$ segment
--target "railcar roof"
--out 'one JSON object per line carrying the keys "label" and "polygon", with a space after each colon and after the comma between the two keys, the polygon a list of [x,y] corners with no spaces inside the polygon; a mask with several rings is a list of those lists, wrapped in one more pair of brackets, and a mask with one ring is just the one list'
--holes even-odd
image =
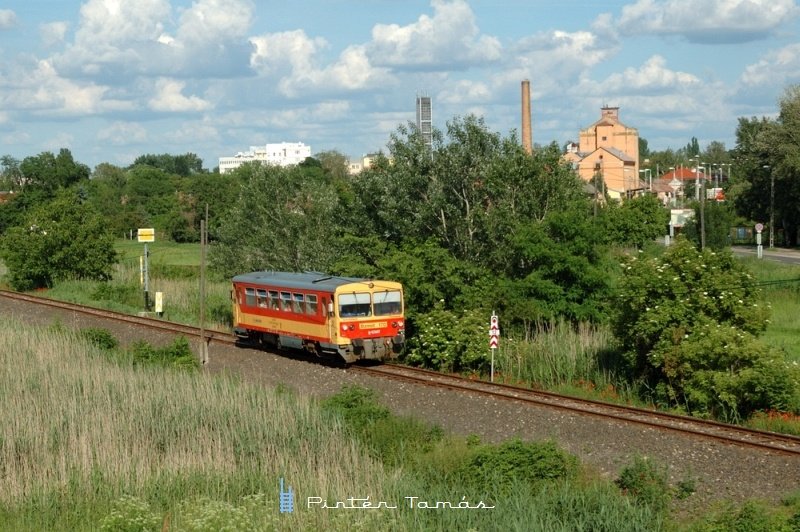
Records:
{"label": "railcar roof", "polygon": [[318,290],[325,291],[333,291],[340,286],[356,282],[370,282],[364,278],[357,278],[333,276],[318,272],[306,272],[302,273],[288,272],[261,271],[238,275],[232,278],[234,283],[243,283],[281,287],[292,289]]}

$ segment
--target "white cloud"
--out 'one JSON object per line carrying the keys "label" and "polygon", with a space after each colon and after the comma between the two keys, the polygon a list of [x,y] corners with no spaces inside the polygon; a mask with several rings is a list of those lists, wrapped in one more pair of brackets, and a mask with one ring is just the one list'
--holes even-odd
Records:
{"label": "white cloud", "polygon": [[426,15],[420,16],[417,22],[406,26],[400,26],[396,24],[378,24],[373,27],[371,43],[367,46],[372,63],[381,66],[390,66],[395,68],[428,69],[445,67],[454,68],[464,68],[478,64],[500,60],[502,49],[500,42],[496,38],[480,34],[474,15],[468,4],[462,0],[433,0],[434,16],[430,17]]}
{"label": "white cloud", "polygon": [[97,138],[100,142],[117,146],[123,146],[146,141],[148,137],[146,129],[140,123],[124,122],[118,121],[113,123],[108,127],[101,129],[97,134]]}
{"label": "white cloud", "polygon": [[435,100],[444,104],[456,105],[461,106],[468,103],[484,103],[492,100],[493,91],[485,82],[466,80],[460,80],[448,86],[439,93]]}
{"label": "white cloud", "polygon": [[246,37],[253,15],[253,6],[251,2],[244,0],[195,0],[190,8],[184,11],[180,17],[180,24],[177,36],[178,40],[184,43],[195,43],[220,42],[242,39]]}
{"label": "white cloud", "polygon": [[15,12],[11,10],[7,9],[0,9],[0,30],[5,30],[13,28],[17,22],[17,18]]}
{"label": "white cloud", "polygon": [[653,34],[680,35],[693,42],[704,43],[724,43],[745,42],[762,38],[798,15],[798,8],[793,0],[702,0],[637,0],[636,3],[625,6],[617,23],[621,33],[627,35]]}
{"label": "white cloud", "polygon": [[81,19],[75,34],[75,40],[65,51],[54,58],[54,64],[66,75],[89,77],[103,76],[107,83],[126,84],[137,75],[183,77],[234,77],[248,74],[247,63],[250,47],[245,37],[253,17],[252,3],[248,0],[197,0],[181,13],[177,25],[173,22],[170,0],[142,0],[135,2],[120,0],[90,0],[81,7]]}
{"label": "white cloud", "polygon": [[282,94],[289,97],[295,97],[302,93],[324,91],[354,91],[381,85],[390,79],[388,70],[372,66],[363,46],[358,45],[350,46],[341,53],[337,61],[326,67],[319,66],[317,57],[328,45],[324,39],[308,37],[302,29],[293,31],[259,36],[250,39],[254,49],[250,59],[250,66],[262,76],[279,79],[277,86]]}
{"label": "white cloud", "polygon": [[14,83],[0,98],[0,103],[10,108],[27,109],[40,114],[62,116],[73,116],[97,114],[110,111],[129,110],[133,107],[131,103],[106,97],[109,92],[109,87],[88,82],[77,82],[60,77],[49,60],[39,60],[35,65],[31,65],[29,69],[20,68],[14,78]]}
{"label": "white cloud", "polygon": [[195,112],[204,111],[210,108],[211,104],[207,101],[195,96],[186,97],[182,93],[186,83],[166,78],[162,78],[156,81],[155,91],[156,95],[148,101],[148,105],[151,110],[162,112]]}
{"label": "white cloud", "polygon": [[597,89],[607,94],[636,93],[658,91],[663,89],[672,90],[680,88],[700,85],[700,79],[693,75],[688,73],[673,71],[666,68],[666,61],[661,55],[655,55],[650,58],[639,68],[628,67],[621,73],[611,74],[603,83],[597,85]]}
{"label": "white cloud", "polygon": [[64,42],[65,36],[68,29],[68,24],[65,22],[50,22],[52,23],[41,24],[39,30],[43,43],[47,48]]}
{"label": "white cloud", "polygon": [[795,43],[778,50],[769,52],[756,63],[746,67],[741,77],[741,82],[746,86],[762,86],[766,85],[773,86],[782,85],[788,82],[797,82],[800,78],[800,43]]}

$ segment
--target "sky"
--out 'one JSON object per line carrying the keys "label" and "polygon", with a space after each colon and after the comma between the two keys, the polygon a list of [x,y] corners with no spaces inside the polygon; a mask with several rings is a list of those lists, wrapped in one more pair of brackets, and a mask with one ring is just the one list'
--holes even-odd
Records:
{"label": "sky", "polygon": [[781,96],[790,85],[800,83],[800,7],[795,0],[426,0],[302,0],[288,1],[212,0],[5,0],[0,6],[0,154],[19,159],[68,147],[76,160],[94,168],[99,162],[127,166],[142,154],[197,154],[209,170],[218,165],[218,158],[270,143],[303,142],[315,153],[334,149],[352,158],[383,150],[396,127],[415,121],[415,96],[431,96],[434,127],[444,130],[451,119],[473,114],[483,117],[489,129],[505,136],[521,130],[520,83],[527,78],[531,84],[533,140],[539,144],[577,140],[579,130],[598,120],[603,105],[619,107],[621,122],[637,129],[653,150],[682,148],[695,136],[703,147],[715,140],[733,148],[738,117],[776,116]]}

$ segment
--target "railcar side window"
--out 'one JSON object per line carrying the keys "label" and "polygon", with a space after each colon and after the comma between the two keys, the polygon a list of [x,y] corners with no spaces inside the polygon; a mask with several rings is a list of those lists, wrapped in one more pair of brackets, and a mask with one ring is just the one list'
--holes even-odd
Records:
{"label": "railcar side window", "polygon": [[245,288],[245,297],[246,295],[245,302],[246,306],[255,306],[256,303],[255,290],[254,288]]}
{"label": "railcar side window", "polygon": [[257,306],[262,308],[266,308],[267,306],[267,291],[263,289],[257,289]]}
{"label": "railcar side window", "polygon": [[371,316],[370,293],[352,293],[350,294],[341,294],[339,297],[339,313],[341,317],[358,317]]}
{"label": "railcar side window", "polygon": [[400,314],[402,310],[402,301],[401,292],[398,290],[389,290],[382,292],[376,292],[373,294],[374,312],[376,316]]}
{"label": "railcar side window", "polygon": [[292,308],[292,300],[291,293],[287,292],[281,292],[282,308],[283,311],[291,312]]}
{"label": "railcar side window", "polygon": [[269,290],[269,302],[270,308],[274,310],[279,310],[280,308],[279,295],[278,291]]}
{"label": "railcar side window", "polygon": [[313,294],[306,294],[306,313],[310,315],[316,315],[318,311],[317,295]]}
{"label": "railcar side window", "polygon": [[304,313],[305,311],[304,295],[299,293],[293,293],[293,311],[296,313]]}

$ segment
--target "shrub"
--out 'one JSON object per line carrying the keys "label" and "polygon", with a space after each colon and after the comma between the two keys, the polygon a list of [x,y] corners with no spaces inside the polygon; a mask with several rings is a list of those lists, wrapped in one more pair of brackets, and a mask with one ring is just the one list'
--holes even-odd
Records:
{"label": "shrub", "polygon": [[745,416],[756,409],[771,408],[779,409],[796,408],[798,391],[796,371],[783,362],[783,355],[759,343],[756,336],[764,331],[768,322],[768,307],[760,302],[754,278],[728,252],[716,253],[698,250],[683,238],[678,240],[661,258],[643,259],[632,257],[625,264],[621,295],[614,321],[614,330],[623,347],[623,366],[636,378],[643,380],[656,392],[657,400],[685,407],[689,412],[707,413],[729,419]]}
{"label": "shrub", "polygon": [[124,495],[113,503],[111,512],[102,519],[100,525],[100,531],[129,532],[142,532],[157,531],[161,529],[161,518],[153,511],[148,503],[134,496]]}
{"label": "shrub", "polygon": [[80,331],[80,335],[90,343],[104,350],[109,351],[117,348],[119,344],[116,338],[107,329],[97,328],[85,328]]}
{"label": "shrub", "polygon": [[457,473],[465,485],[477,488],[492,488],[501,492],[508,489],[514,484],[519,482],[536,487],[543,482],[574,478],[577,472],[577,459],[561,450],[552,442],[523,442],[517,438],[498,445],[485,445],[477,447]]}
{"label": "shrub", "polygon": [[405,360],[411,364],[446,371],[482,370],[488,369],[489,361],[487,356],[488,346],[488,317],[477,311],[466,311],[459,313],[439,307],[425,314],[420,314],[414,319],[415,333],[408,343]]}
{"label": "shrub", "polygon": [[667,468],[656,463],[644,457],[636,456],[632,465],[624,467],[615,483],[626,493],[633,497],[637,502],[650,507],[659,512],[666,510],[670,498],[667,477]]}
{"label": "shrub", "polygon": [[134,364],[154,364],[168,367],[172,367],[186,369],[196,369],[199,364],[190,347],[188,341],[185,337],[180,336],[172,344],[159,348],[153,346],[145,341],[138,341],[133,343],[129,349],[133,356]]}

